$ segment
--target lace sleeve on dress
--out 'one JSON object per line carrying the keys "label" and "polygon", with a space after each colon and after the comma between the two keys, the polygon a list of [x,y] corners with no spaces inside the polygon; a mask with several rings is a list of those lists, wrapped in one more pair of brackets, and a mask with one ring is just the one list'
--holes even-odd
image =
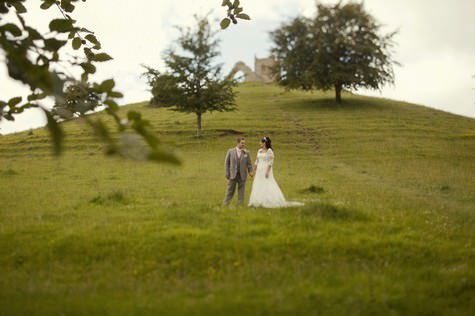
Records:
{"label": "lace sleeve on dress", "polygon": [[274,161],[274,154],[272,150],[273,149],[268,149],[267,154],[268,164],[272,166]]}

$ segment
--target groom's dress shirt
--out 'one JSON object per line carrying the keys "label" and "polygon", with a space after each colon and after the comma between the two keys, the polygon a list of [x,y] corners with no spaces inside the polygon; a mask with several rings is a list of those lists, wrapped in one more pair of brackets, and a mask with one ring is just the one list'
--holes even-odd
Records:
{"label": "groom's dress shirt", "polygon": [[237,154],[237,155],[240,160],[241,156],[242,150],[237,147],[236,146]]}

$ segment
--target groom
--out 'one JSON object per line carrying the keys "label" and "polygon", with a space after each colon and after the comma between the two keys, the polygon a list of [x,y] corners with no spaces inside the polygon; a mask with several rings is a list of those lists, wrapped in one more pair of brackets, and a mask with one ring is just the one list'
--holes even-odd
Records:
{"label": "groom", "polygon": [[251,161],[249,152],[245,148],[245,138],[240,136],[237,140],[237,147],[228,150],[225,159],[225,176],[228,181],[226,196],[224,201],[224,205],[227,206],[233,197],[235,190],[237,184],[238,188],[238,199],[237,204],[240,205],[244,202],[245,184],[247,178],[247,174],[249,171],[250,176],[253,176],[252,172],[253,168]]}

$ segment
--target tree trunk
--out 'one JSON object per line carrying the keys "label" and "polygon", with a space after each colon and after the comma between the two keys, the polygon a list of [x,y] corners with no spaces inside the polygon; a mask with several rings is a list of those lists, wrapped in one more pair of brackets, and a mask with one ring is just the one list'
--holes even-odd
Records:
{"label": "tree trunk", "polygon": [[202,120],[201,119],[202,113],[196,113],[197,117],[197,137],[200,138],[202,137],[202,123],[201,125]]}
{"label": "tree trunk", "polygon": [[342,85],[340,84],[335,84],[335,97],[336,103],[340,104],[342,100],[341,97]]}

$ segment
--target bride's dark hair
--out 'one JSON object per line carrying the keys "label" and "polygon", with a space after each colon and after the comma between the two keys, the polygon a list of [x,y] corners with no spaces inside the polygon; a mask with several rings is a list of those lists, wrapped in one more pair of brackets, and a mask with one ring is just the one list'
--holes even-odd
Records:
{"label": "bride's dark hair", "polygon": [[261,142],[266,144],[266,146],[268,149],[272,149],[271,140],[269,137],[265,136],[261,139]]}

